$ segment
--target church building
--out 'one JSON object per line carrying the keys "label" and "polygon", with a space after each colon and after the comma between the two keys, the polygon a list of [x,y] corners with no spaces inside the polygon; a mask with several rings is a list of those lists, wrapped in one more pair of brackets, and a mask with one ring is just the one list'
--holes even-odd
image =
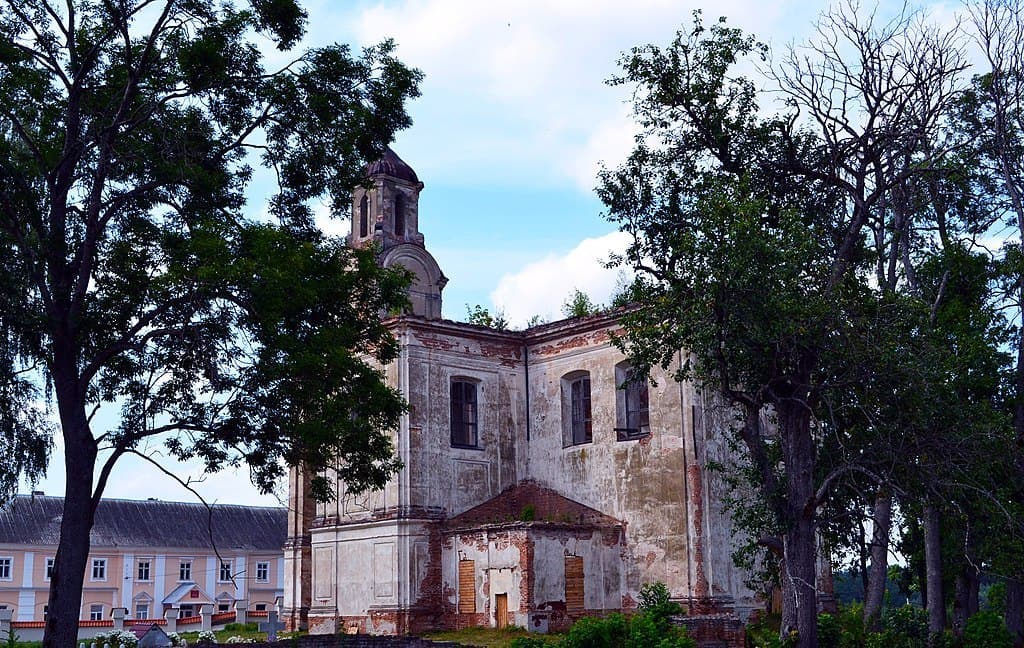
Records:
{"label": "church building", "polygon": [[382,369],[389,383],[398,387],[410,405],[392,439],[404,467],[382,490],[354,496],[336,481],[337,500],[326,504],[311,501],[306,475],[296,469],[290,477],[289,536],[285,545],[284,614],[289,627],[308,627],[311,633],[402,634],[426,629],[516,625],[539,631],[564,628],[581,616],[636,609],[641,585],[662,581],[690,613],[731,612],[743,617],[758,604],[730,557],[734,546],[730,521],[720,505],[725,489],[720,473],[707,469],[712,462],[728,464],[729,453],[720,416],[710,397],[692,383],[674,381],[669,372],[655,370],[652,381],[634,380],[628,360],[610,341],[618,325],[614,312],[544,324],[520,331],[499,330],[441,319],[441,298],[447,279],[425,245],[417,203],[423,185],[411,167],[391,151],[367,169],[368,185],[353,192],[351,246],[378,245],[383,266],[401,265],[416,274],[410,293],[412,312],[387,322],[401,347],[398,359]]}

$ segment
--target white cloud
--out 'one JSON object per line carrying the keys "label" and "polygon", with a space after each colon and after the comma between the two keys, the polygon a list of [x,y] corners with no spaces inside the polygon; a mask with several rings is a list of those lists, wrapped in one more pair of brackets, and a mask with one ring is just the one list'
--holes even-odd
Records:
{"label": "white cloud", "polygon": [[[420,126],[400,135],[403,154],[416,161],[419,174],[436,182],[454,179],[467,184],[493,183],[570,186],[587,193],[593,188],[599,160],[615,166],[632,146],[632,121],[628,115],[629,88],[605,86],[604,81],[618,72],[617,60],[621,53],[644,43],[667,44],[678,29],[690,24],[692,10],[700,5],[692,0],[583,1],[507,0],[480,2],[472,0],[405,1],[372,6],[356,17],[355,39],[365,46],[390,36],[396,40],[400,59],[424,71],[423,96],[409,107]],[[796,7],[806,14],[806,4],[787,2],[752,3],[747,0],[724,0],[704,17],[709,23],[721,15],[730,16],[733,23],[757,31],[785,24],[789,30]]]}
{"label": "white cloud", "polygon": [[576,288],[585,293],[596,303],[608,303],[619,280],[620,270],[605,268],[604,263],[612,253],[623,253],[629,242],[629,235],[621,232],[613,232],[603,236],[585,239],[564,255],[554,255],[528,264],[518,271],[504,275],[490,296],[495,307],[503,311],[513,325],[521,326],[536,314],[547,320],[561,319],[561,307]]}

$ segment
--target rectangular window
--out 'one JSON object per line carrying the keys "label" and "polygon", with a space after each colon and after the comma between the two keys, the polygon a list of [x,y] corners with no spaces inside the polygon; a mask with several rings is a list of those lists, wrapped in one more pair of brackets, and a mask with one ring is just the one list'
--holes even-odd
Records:
{"label": "rectangular window", "polygon": [[570,394],[572,441],[573,445],[588,443],[592,442],[591,392],[590,376],[585,376],[572,381],[570,385]]}
{"label": "rectangular window", "polygon": [[137,564],[137,580],[142,581],[151,581],[150,560],[139,560]]}
{"label": "rectangular window", "polygon": [[650,434],[649,415],[649,393],[647,380],[635,375],[633,369],[617,367],[616,375],[621,385],[618,398],[619,411],[617,416],[619,427],[615,428],[617,435],[617,440],[622,441],[637,439],[645,437]]}
{"label": "rectangular window", "polygon": [[103,618],[103,604],[92,604],[90,607],[90,617],[89,617],[91,621],[101,621]]}
{"label": "rectangular window", "polygon": [[135,607],[135,619],[149,619],[149,603],[137,603]]}
{"label": "rectangular window", "polygon": [[258,603],[256,604],[255,605],[255,611],[261,612],[267,610],[267,605],[264,603]]}
{"label": "rectangular window", "polygon": [[477,383],[465,381],[451,381],[451,445],[457,447],[478,448],[477,402]]}
{"label": "rectangular window", "polygon": [[55,557],[47,557],[45,563],[45,580],[51,580],[52,578],[55,561]]}
{"label": "rectangular window", "polygon": [[565,556],[564,560],[565,574],[565,598],[567,611],[580,611],[584,610],[584,581],[583,558],[576,556]]}
{"label": "rectangular window", "polygon": [[230,611],[230,604],[228,603],[218,603],[217,606],[218,612],[226,612]]}
{"label": "rectangular window", "polygon": [[219,571],[219,582],[230,582],[232,579],[232,565],[230,561],[221,561]]}
{"label": "rectangular window", "polygon": [[192,560],[181,560],[179,563],[179,579],[177,580],[184,582],[192,580]]}
{"label": "rectangular window", "polygon": [[96,581],[102,581],[106,580],[106,572],[107,562],[105,558],[97,558],[92,560],[91,580]]}
{"label": "rectangular window", "polygon": [[471,614],[476,612],[475,568],[475,564],[473,560],[460,560],[458,564],[458,612],[461,614]]}
{"label": "rectangular window", "polygon": [[269,562],[256,562],[256,581],[263,583],[269,582]]}
{"label": "rectangular window", "polygon": [[0,580],[7,581],[12,580],[12,575],[13,557],[0,557]]}

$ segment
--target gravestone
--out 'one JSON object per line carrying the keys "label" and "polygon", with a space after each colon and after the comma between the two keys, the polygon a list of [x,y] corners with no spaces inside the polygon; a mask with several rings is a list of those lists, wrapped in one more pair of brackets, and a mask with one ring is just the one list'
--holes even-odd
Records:
{"label": "gravestone", "polygon": [[277,631],[285,629],[285,624],[278,620],[278,613],[275,609],[268,612],[267,621],[259,624],[258,629],[262,632],[267,632],[269,642],[273,642],[277,641]]}

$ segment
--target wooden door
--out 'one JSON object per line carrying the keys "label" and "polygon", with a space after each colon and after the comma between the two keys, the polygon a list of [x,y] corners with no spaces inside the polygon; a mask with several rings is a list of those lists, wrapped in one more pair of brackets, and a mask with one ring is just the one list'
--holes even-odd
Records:
{"label": "wooden door", "polygon": [[496,627],[500,629],[508,626],[508,598],[506,593],[495,594],[495,604],[496,610],[495,615],[496,623]]}

